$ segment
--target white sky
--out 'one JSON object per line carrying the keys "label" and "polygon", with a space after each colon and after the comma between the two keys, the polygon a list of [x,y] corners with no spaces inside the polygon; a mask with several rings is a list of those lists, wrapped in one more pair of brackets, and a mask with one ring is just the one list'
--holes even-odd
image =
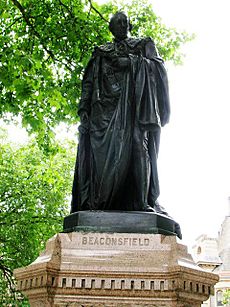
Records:
{"label": "white sky", "polygon": [[229,74],[230,70],[230,35],[229,0],[153,0],[155,12],[161,17],[166,25],[175,27],[179,30],[196,33],[196,39],[185,46],[184,51],[186,55],[183,66],[176,67],[168,65],[172,114],[170,123],[162,129],[162,135],[158,167],[159,171],[161,191],[160,203],[181,225],[183,237],[183,243],[191,247],[199,234],[206,233],[216,237],[224,217],[228,212],[228,206],[227,199],[230,194],[230,145],[229,141],[230,121],[230,100],[229,96],[230,82]]}
{"label": "white sky", "polygon": [[160,202],[181,225],[184,243],[190,246],[194,244],[194,239],[204,232],[216,237],[224,217],[229,212],[227,199],[230,194],[230,145],[229,141],[230,121],[230,100],[229,96],[230,82],[229,74],[230,70],[230,25],[229,10],[230,4],[229,0],[153,0],[154,10],[163,20],[166,25],[175,27],[179,30],[185,30],[196,34],[195,40],[185,46],[184,51],[186,55],[183,66],[178,67],[168,66],[172,115],[170,123],[162,130],[162,134],[159,161],[159,166],[161,193]]}

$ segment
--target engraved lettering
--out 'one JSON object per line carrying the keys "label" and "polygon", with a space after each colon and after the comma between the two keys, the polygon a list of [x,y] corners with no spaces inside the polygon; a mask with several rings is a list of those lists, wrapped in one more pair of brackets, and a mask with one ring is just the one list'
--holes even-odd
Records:
{"label": "engraved lettering", "polygon": [[117,238],[112,238],[111,244],[116,246],[117,244]]}
{"label": "engraved lettering", "polygon": [[[133,242],[132,245],[136,246],[137,244],[137,238],[133,238]],[[140,244],[140,239],[139,241],[139,246]]]}
{"label": "engraved lettering", "polygon": [[148,238],[145,238],[144,240],[144,244],[145,246],[149,246],[149,242],[150,243]]}
{"label": "engraved lettering", "polygon": [[106,245],[111,245],[111,239],[110,238],[106,238],[106,242],[105,240]]}
{"label": "engraved lettering", "polygon": [[149,246],[150,244],[150,239],[148,238],[141,238],[133,237],[135,238],[130,238],[124,237],[126,238],[108,237],[95,237],[91,236],[89,237],[86,236],[82,237],[82,245],[94,245],[101,246],[99,245],[116,246],[131,246],[129,247],[136,246]]}
{"label": "engraved lettering", "polygon": [[143,246],[143,241],[140,237],[139,240],[139,246]]}
{"label": "engraved lettering", "polygon": [[122,238],[119,238],[118,241],[118,245],[122,245],[123,243],[123,242]]}

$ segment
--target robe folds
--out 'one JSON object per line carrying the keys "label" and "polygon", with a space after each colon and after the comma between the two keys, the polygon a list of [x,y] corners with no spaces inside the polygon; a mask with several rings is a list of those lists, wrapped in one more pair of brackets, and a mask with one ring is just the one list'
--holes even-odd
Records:
{"label": "robe folds", "polygon": [[[168,122],[170,112],[167,75],[162,59],[158,55],[153,41],[149,38],[141,39],[129,38],[121,42],[113,42],[96,48],[85,70],[82,85],[82,94],[78,111],[81,118],[86,114],[79,128],[79,141],[75,171],[72,193],[71,212],[86,210],[116,210],[129,211],[142,210],[135,198],[135,183],[132,177],[132,171],[138,163],[133,157],[133,140],[134,130],[139,129],[140,133],[145,133],[146,149],[150,166],[150,178],[147,198],[149,206],[154,207],[155,202],[159,195],[159,187],[157,169],[157,158],[159,146],[160,128]],[[130,65],[125,68],[120,68],[113,63],[116,57],[128,57]]]}

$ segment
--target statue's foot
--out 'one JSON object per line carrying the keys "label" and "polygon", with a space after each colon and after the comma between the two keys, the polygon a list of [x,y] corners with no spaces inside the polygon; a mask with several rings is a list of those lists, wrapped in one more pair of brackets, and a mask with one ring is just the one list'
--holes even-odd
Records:
{"label": "statue's foot", "polygon": [[167,212],[164,207],[160,206],[158,201],[156,201],[154,207],[154,208],[157,214],[158,213],[164,215],[173,220],[175,224],[174,225],[174,231],[180,239],[182,239],[182,235],[180,226]]}
{"label": "statue's foot", "polygon": [[143,206],[142,211],[147,212],[156,212],[152,206],[151,208],[151,206],[147,204]]}
{"label": "statue's foot", "polygon": [[169,215],[163,206],[160,205],[158,201],[156,201],[154,207],[155,211],[160,214],[167,215],[165,216],[171,217]]}

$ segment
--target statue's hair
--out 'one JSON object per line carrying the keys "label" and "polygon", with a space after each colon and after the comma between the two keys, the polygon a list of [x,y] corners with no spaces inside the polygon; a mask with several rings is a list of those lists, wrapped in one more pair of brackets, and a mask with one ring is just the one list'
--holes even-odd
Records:
{"label": "statue's hair", "polygon": [[129,26],[129,30],[131,33],[132,28],[132,24],[131,24],[129,19],[125,12],[121,11],[117,12],[111,17],[109,24],[109,29],[113,34],[113,31],[114,21],[117,16],[122,15],[126,17],[128,21]]}

